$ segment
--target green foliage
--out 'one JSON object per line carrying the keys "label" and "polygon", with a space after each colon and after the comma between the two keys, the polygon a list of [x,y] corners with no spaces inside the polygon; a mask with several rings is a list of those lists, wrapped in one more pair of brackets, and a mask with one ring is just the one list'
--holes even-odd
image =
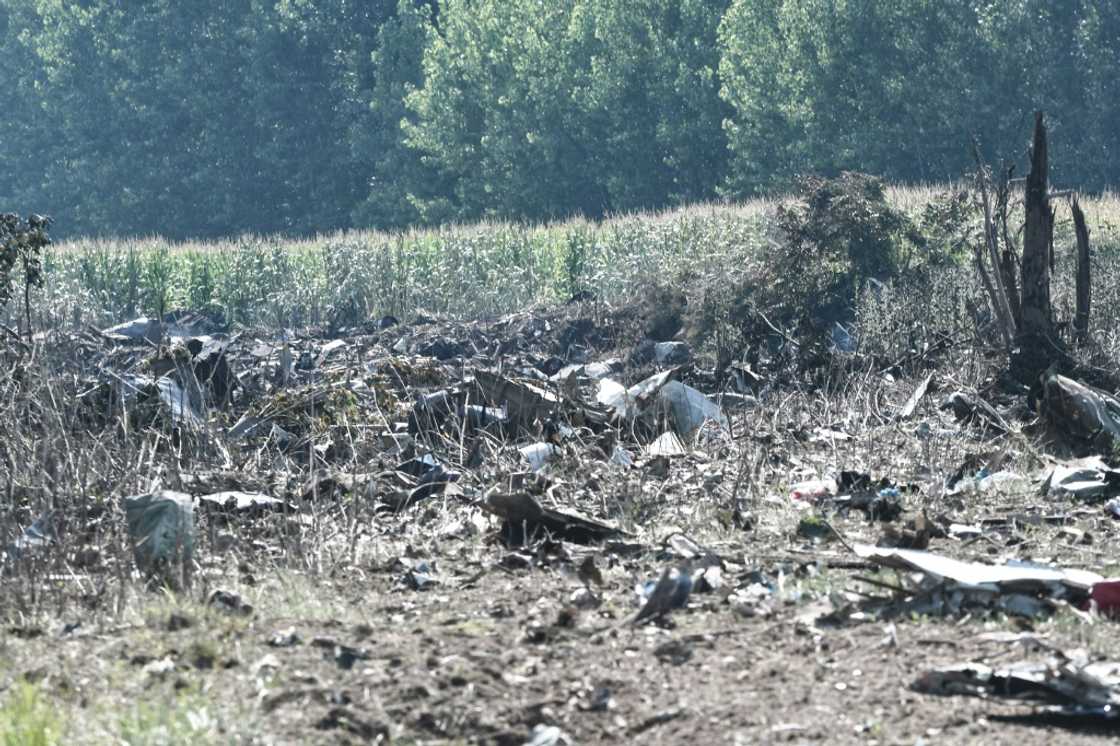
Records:
{"label": "green foliage", "polygon": [[694,0],[646,0],[635,4],[614,0],[566,0],[554,3],[449,0],[441,9],[439,29],[430,31],[423,61],[423,84],[405,99],[414,117],[405,122],[406,142],[428,163],[437,165],[454,190],[421,204],[424,215],[471,219],[486,216],[541,219],[579,214],[598,217],[613,211],[662,206],[710,196],[721,177],[724,151],[721,123],[726,111],[718,96],[716,31],[722,12],[721,4]]}
{"label": "green foliage", "polygon": [[1036,107],[1045,109],[1054,134],[1070,145],[1051,166],[1060,180],[1096,189],[1113,184],[1115,150],[1103,133],[1116,111],[1117,77],[1120,61],[1120,24],[1105,3],[1090,0],[1057,4],[1043,0],[1020,0],[1013,2],[948,3],[937,0],[735,0],[721,24],[723,94],[734,111],[726,123],[733,159],[729,192],[750,193],[785,184],[796,174],[815,172],[833,175],[847,169],[868,172],[896,181],[942,181],[958,177],[972,165],[968,139],[976,133],[991,157],[997,149],[1019,158],[1022,129]]}
{"label": "green foliage", "polygon": [[217,280],[213,258],[209,252],[201,251],[186,252],[184,257],[187,268],[185,299],[188,308],[201,310],[211,308],[215,301],[217,290]]}
{"label": "green foliage", "polygon": [[867,175],[845,172],[835,179],[805,177],[799,184],[799,200],[777,207],[776,226],[780,237],[776,255],[772,257],[771,288],[783,323],[795,322],[805,332],[812,328],[829,331],[833,323],[849,318],[859,289],[870,279],[888,280],[897,273],[902,246],[907,241],[918,243],[923,241],[908,217],[888,204],[882,182]]}
{"label": "green foliage", "polygon": [[52,242],[46,230],[51,226],[51,219],[38,215],[31,215],[25,220],[14,214],[0,214],[0,309],[9,303],[17,287],[22,290],[25,321],[28,335],[31,335],[31,319],[30,296],[32,288],[40,288],[44,284],[43,263],[43,251]]}
{"label": "green foliage", "polygon": [[[144,265],[143,257],[145,252],[132,244],[110,248],[109,244],[99,243],[83,247],[74,256],[60,257],[64,268],[74,273],[78,282],[93,298],[96,303],[113,318],[133,318],[140,312]],[[72,266],[68,260],[75,262]]]}
{"label": "green foliage", "polygon": [[577,228],[567,232],[562,258],[562,283],[561,292],[569,298],[573,298],[589,291],[587,274],[590,257],[593,250],[593,238],[587,230],[582,228]]}
{"label": "green foliage", "polygon": [[361,231],[307,241],[252,239],[180,246],[160,241],[85,241],[60,245],[51,255],[51,274],[35,313],[45,315],[58,308],[62,324],[76,318],[106,326],[127,317],[159,311],[156,299],[164,298],[168,312],[184,307],[222,314],[229,322],[251,326],[301,328],[310,325],[355,326],[388,313],[406,319],[419,308],[458,317],[509,313],[539,302],[564,302],[583,289],[604,300],[630,302],[646,291],[650,277],[671,285],[686,269],[725,274],[755,254],[762,243],[761,206],[681,210],[664,216],[635,215],[600,223],[578,222],[537,227],[498,223],[443,228],[400,235]]}
{"label": "green foliage", "polygon": [[17,283],[26,288],[41,287],[44,280],[42,269],[42,251],[51,242],[47,232],[51,219],[34,214],[25,220],[14,214],[0,214],[0,306],[6,305],[11,299]]}
{"label": "green foliage", "polygon": [[311,3],[304,0],[178,3],[171,0],[111,3],[68,3],[57,0],[0,0],[0,73],[12,72],[14,104],[0,123],[0,164],[7,178],[0,186],[0,201],[33,199],[62,217],[65,234],[160,234],[176,238],[235,234],[242,231],[304,233],[347,227],[351,208],[365,196],[372,154],[355,150],[352,132],[365,126],[373,74],[371,56],[380,26],[394,11],[389,3]]}
{"label": "green foliage", "polygon": [[143,282],[145,289],[145,311],[157,318],[163,318],[174,301],[174,285],[176,278],[176,268],[167,246],[163,245],[150,252],[144,265],[143,274]]}
{"label": "green foliage", "polygon": [[352,128],[354,150],[372,160],[368,181],[368,194],[352,211],[353,223],[358,226],[397,229],[422,221],[439,222],[447,215],[438,208],[439,197],[446,192],[445,179],[437,166],[423,161],[404,142],[402,123],[411,115],[405,104],[405,96],[423,82],[422,61],[429,33],[433,32],[430,10],[427,6],[418,6],[411,0],[399,0],[396,16],[381,24],[371,61],[376,71],[368,98],[368,122],[363,126]]}
{"label": "green foliage", "polygon": [[290,286],[293,280],[293,256],[279,241],[242,240],[234,249],[220,254],[217,287],[217,299],[227,319],[243,323],[250,323],[255,320],[265,321],[277,327],[298,326],[307,323],[292,306],[285,302],[283,288]]}
{"label": "green foliage", "polygon": [[63,724],[56,709],[45,700],[38,686],[25,681],[19,681],[7,690],[0,701],[0,746],[53,746],[62,742]]}
{"label": "green foliage", "polygon": [[164,235],[173,239],[264,234],[311,235],[357,226],[389,230],[478,219],[537,221],[610,215],[790,189],[799,175],[860,171],[903,182],[952,181],[971,166],[970,137],[978,134],[986,159],[1022,155],[1021,133],[1035,108],[1046,109],[1053,136],[1063,142],[1051,166],[1056,184],[1111,188],[1120,163],[1114,125],[1120,93],[1120,16],[1103,0],[948,3],[937,0],[502,0],[381,0],[369,3],[301,0],[63,2],[59,0],[0,0],[0,75],[5,81],[5,109],[0,125],[0,204],[36,204],[59,217],[56,235]]}
{"label": "green foliage", "polygon": [[775,208],[769,230],[756,226],[760,233],[769,233],[769,248],[728,263],[714,274],[710,269],[699,274],[699,289],[692,292],[697,301],[690,305],[690,334],[697,342],[713,344],[717,365],[723,367],[746,353],[749,362],[756,365],[765,356],[772,371],[784,368],[798,373],[817,369],[830,360],[826,354],[835,323],[849,324],[855,317],[857,304],[865,287],[881,288],[897,276],[910,274],[916,267],[904,258],[923,252],[927,241],[907,214],[889,202],[881,181],[863,174],[845,173],[835,179],[809,177],[799,180],[797,198],[784,201]]}
{"label": "green foliage", "polygon": [[927,261],[934,266],[962,262],[970,256],[971,242],[982,234],[980,211],[972,193],[965,188],[954,188],[937,195],[927,203],[918,217],[917,226],[920,233],[924,238],[924,245],[928,248]]}

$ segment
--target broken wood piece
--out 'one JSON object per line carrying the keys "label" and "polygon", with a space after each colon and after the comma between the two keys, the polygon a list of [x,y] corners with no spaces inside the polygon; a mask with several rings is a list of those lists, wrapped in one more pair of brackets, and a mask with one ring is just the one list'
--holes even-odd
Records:
{"label": "broken wood piece", "polygon": [[958,391],[951,394],[944,399],[938,409],[952,411],[957,421],[963,424],[977,425],[986,429],[992,429],[1002,433],[1008,432],[1010,428],[1007,422],[994,407],[983,400],[963,392]]}
{"label": "broken wood piece", "polygon": [[1080,206],[1078,198],[1074,194],[1071,204],[1078,249],[1076,269],[1076,311],[1074,319],[1074,326],[1077,342],[1082,345],[1087,338],[1090,316],[1091,286],[1090,281],[1090,256],[1089,233],[1084,214]]}
{"label": "broken wood piece", "polygon": [[543,539],[546,535],[577,543],[585,544],[620,537],[624,532],[612,525],[569,510],[544,507],[532,496],[525,492],[505,492],[495,491],[488,495],[482,503],[484,509],[503,520],[502,535],[509,544],[523,544],[538,536]]}
{"label": "broken wood piece", "polygon": [[914,390],[898,414],[898,419],[903,420],[912,416],[919,402],[925,395],[932,380],[933,375],[929,374],[923,380]]}

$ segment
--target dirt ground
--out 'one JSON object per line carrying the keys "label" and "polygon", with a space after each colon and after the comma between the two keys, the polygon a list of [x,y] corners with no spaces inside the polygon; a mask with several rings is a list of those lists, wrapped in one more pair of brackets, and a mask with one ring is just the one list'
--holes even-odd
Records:
{"label": "dirt ground", "polygon": [[[515,449],[533,440],[525,436],[447,435],[437,452],[462,475],[442,492],[401,503],[389,476],[408,453],[382,453],[384,431],[366,432],[365,407],[395,408],[386,419],[404,422],[421,394],[458,385],[494,337],[521,340],[501,352],[539,361],[562,346],[585,345],[591,361],[622,355],[618,377],[628,386],[665,367],[637,359],[611,324],[544,323],[531,315],[484,327],[423,320],[369,337],[342,337],[371,380],[389,378],[369,361],[395,359],[396,396],[359,389],[358,403],[275,421],[313,445],[331,439],[309,462],[260,440],[228,448],[241,480],[297,506],[295,512],[232,515],[200,509],[194,584],[180,593],[149,589],[134,575],[120,517],[113,511],[86,513],[90,531],[71,521],[60,563],[44,575],[6,580],[5,627],[0,640],[0,691],[12,695],[21,681],[35,685],[71,743],[471,743],[486,744],[695,743],[1028,744],[1103,742],[1116,732],[1088,717],[1060,717],[1033,704],[992,697],[934,696],[913,688],[920,675],[939,666],[1043,659],[1054,650],[1086,649],[1092,659],[1116,658],[1118,625],[1059,601],[1029,618],[979,609],[944,615],[908,612],[895,595],[908,573],[878,567],[850,551],[854,544],[894,543],[923,515],[938,527],[979,526],[978,533],[934,532],[917,541],[931,552],[987,563],[1028,560],[1110,574],[1120,563],[1117,526],[1100,504],[1040,494],[1034,477],[1061,453],[1034,428],[1021,400],[996,400],[1015,430],[999,435],[957,421],[936,407],[942,396],[987,374],[986,361],[951,351],[905,372],[868,369],[832,391],[767,389],[721,399],[731,432],[669,457],[650,455],[649,438],[615,427],[613,438],[634,450],[634,465],[611,464],[602,429],[586,424],[544,470],[541,504],[574,509],[622,531],[593,541],[538,535],[524,544],[503,540],[502,519],[486,509],[487,496],[526,469]],[[891,519],[790,498],[791,484],[856,471],[901,487]],[[647,625],[629,625],[641,602],[635,588],[683,561],[706,566],[686,605]],[[230,414],[228,425],[272,400],[336,381],[354,381],[354,362],[331,369],[324,339],[301,342],[316,363],[278,395],[270,382]],[[984,469],[1022,474],[1026,479],[1004,490],[952,493],[945,480]],[[213,465],[179,455],[164,483],[196,495],[205,492],[188,474],[215,481]],[[333,466],[346,473],[375,474],[373,489],[330,492],[318,476]],[[922,379],[933,373],[931,389],[910,418],[895,416]],[[241,367],[274,365],[276,345],[238,360]],[[685,364],[678,377],[704,388],[705,371]],[[587,557],[601,572],[602,585],[579,576]],[[99,555],[81,554],[95,540]]]}
{"label": "dirt ground", "polygon": [[[744,619],[714,598],[701,596],[667,625],[603,630],[629,611],[604,600],[604,609],[570,614],[563,601],[580,585],[552,570],[493,571],[477,580],[449,577],[446,586],[423,592],[398,590],[392,573],[357,572],[300,590],[305,613],[285,615],[282,602],[269,612],[228,620],[212,610],[174,604],[150,612],[146,623],[89,629],[8,628],[4,650],[7,670],[44,683],[72,720],[81,722],[85,708],[192,696],[216,723],[217,743],[365,743],[381,738],[401,742],[525,744],[536,725],[558,726],[571,743],[682,743],[858,743],[862,744],[1102,742],[1115,734],[1030,719],[1031,708],[962,697],[930,697],[909,688],[923,669],[965,661],[1000,662],[1025,654],[1018,645],[983,639],[985,633],[1019,629],[1013,621],[911,619],[862,623],[839,629],[814,629],[799,621],[807,603],[784,603],[767,618]],[[1035,633],[1057,647],[1085,646],[1107,656],[1119,637],[1112,629],[1059,620],[1036,625]],[[268,597],[283,580],[262,579],[260,591],[245,598]],[[602,595],[627,596],[622,588]]]}

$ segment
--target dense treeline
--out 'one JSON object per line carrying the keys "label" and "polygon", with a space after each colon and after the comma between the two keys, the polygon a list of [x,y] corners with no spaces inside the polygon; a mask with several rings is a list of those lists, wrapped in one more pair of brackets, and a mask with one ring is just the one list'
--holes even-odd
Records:
{"label": "dense treeline", "polygon": [[0,207],[55,214],[57,235],[160,233],[171,237],[214,236],[244,231],[301,233],[370,226],[385,228],[488,217],[534,219],[662,207],[703,199],[744,196],[781,188],[796,173],[862,170],[903,182],[958,177],[970,164],[969,138],[976,133],[990,156],[1020,156],[1033,109],[1045,108],[1062,157],[1053,167],[1057,181],[1099,189],[1115,184],[1120,167],[1120,16],[1106,0],[468,0],[0,0]]}

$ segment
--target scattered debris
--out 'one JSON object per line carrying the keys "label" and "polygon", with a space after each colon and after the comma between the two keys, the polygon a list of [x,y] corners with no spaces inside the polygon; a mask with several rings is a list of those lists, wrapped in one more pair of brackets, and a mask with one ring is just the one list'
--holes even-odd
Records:
{"label": "scattered debris", "polygon": [[254,610],[252,605],[244,601],[240,595],[234,592],[222,589],[214,589],[208,595],[206,601],[207,605],[227,613],[242,616],[251,616]]}
{"label": "scattered debris", "polygon": [[433,567],[427,560],[418,560],[410,565],[407,569],[405,576],[408,586],[414,590],[423,591],[428,589],[438,584]]}
{"label": "scattered debris", "polygon": [[672,431],[667,431],[660,436],[646,447],[645,454],[652,457],[662,456],[667,457],[678,457],[687,455],[688,452],[678,436]]}
{"label": "scattered debris", "polygon": [[[880,566],[917,572],[921,577],[911,585],[896,586],[894,604],[910,612],[943,615],[955,615],[973,610],[1000,610],[1012,615],[1030,617],[1041,616],[1054,608],[1055,602],[1066,601],[1075,606],[1083,605],[1089,598],[1093,587],[1104,580],[1099,574],[1083,570],[1069,570],[1018,562],[1005,565],[988,565],[964,562],[928,552],[905,549],[874,547],[858,544],[853,547],[857,555]],[[906,582],[905,576],[900,576],[900,582]]]}
{"label": "scattered debris", "polygon": [[1043,384],[1042,412],[1047,421],[1057,430],[1065,434],[1076,442],[1106,452],[1113,452],[1120,443],[1120,400],[1105,392],[1061,375],[1053,374],[1046,378]]}
{"label": "scattered debris", "polygon": [[[982,384],[984,394],[951,393],[942,403],[966,427],[942,428],[949,420],[928,404],[950,375],[885,370],[860,350],[872,344],[839,325],[832,336],[837,365],[873,363],[870,387],[882,387],[822,413],[784,388],[780,370],[762,340],[745,358],[708,369],[707,348],[644,340],[632,356],[587,341],[595,324],[565,326],[534,311],[484,322],[458,323],[432,314],[411,323],[371,320],[353,329],[331,328],[329,338],[289,330],[271,340],[149,318],[86,336],[90,362],[74,379],[80,381],[80,425],[105,437],[145,432],[138,463],[171,463],[164,453],[190,465],[152,471],[152,493],[124,501],[137,568],[175,587],[194,565],[196,509],[203,534],[199,571],[208,574],[206,605],[231,617],[253,617],[256,644],[244,667],[262,680],[302,671],[289,656],[305,656],[304,634],[332,672],[407,678],[414,663],[383,649],[374,619],[352,629],[332,619],[316,632],[301,615],[268,626],[247,598],[268,582],[263,569],[282,557],[290,531],[308,532],[337,518],[346,523],[328,539],[343,569],[386,600],[386,639],[399,640],[394,629],[434,642],[420,665],[440,696],[476,684],[455,670],[498,637],[479,631],[514,618],[535,645],[607,635],[667,667],[693,663],[727,630],[757,624],[780,635],[787,621],[821,649],[824,629],[883,618],[883,646],[901,649],[910,641],[909,616],[1002,613],[1029,621],[1062,607],[1083,619],[1120,616],[1120,582],[1086,571],[1008,561],[1005,565],[967,562],[927,551],[936,547],[957,557],[1039,557],[1088,565],[1109,545],[1118,530],[1097,505],[1071,507],[1072,499],[1103,504],[1120,519],[1120,473],[1085,413],[1113,412],[1103,394],[1052,378],[1046,419],[1072,441],[1103,455],[1064,461],[1028,449],[1019,433],[1033,432],[1028,408]],[[684,710],[634,716],[629,685],[587,676],[561,705],[603,715],[603,732],[636,734],[687,714]],[[307,698],[325,708],[311,719],[338,738],[381,737],[351,696],[313,680],[293,690],[261,693],[266,708]],[[557,704],[530,704],[513,726],[489,734],[502,742],[564,743],[574,740],[554,726]],[[5,534],[5,562],[40,551],[57,539],[50,512]],[[540,673],[541,657],[494,669],[494,685],[522,685]],[[525,603],[523,597],[488,591],[497,578],[557,582]],[[161,650],[145,655],[151,675],[178,677],[192,663]],[[991,695],[997,687],[1027,685],[1001,668],[972,677]],[[454,593],[473,591],[483,613],[443,614]],[[431,739],[456,740],[462,733],[442,731],[444,713],[415,716]],[[687,635],[674,636],[666,628],[619,636],[620,627],[653,623],[671,628],[687,608]],[[23,484],[15,528],[44,503]],[[67,572],[85,571],[92,554],[67,550]],[[480,643],[440,649],[445,628]],[[724,540],[720,526],[752,530],[748,543]],[[226,564],[238,581],[209,581]],[[633,588],[638,603],[628,616],[620,613]],[[175,631],[203,621],[186,617],[169,624]],[[703,656],[704,667],[738,653]]]}
{"label": "scattered debris", "polygon": [[1091,456],[1073,461],[1057,464],[1045,474],[1042,480],[1041,494],[1053,496],[1069,495],[1083,500],[1101,500],[1120,495],[1120,470],[1111,469],[1099,456]]}
{"label": "scattered debris", "polygon": [[531,735],[529,740],[525,742],[524,746],[568,746],[572,742],[562,729],[557,726],[551,725],[538,724],[533,727]]}
{"label": "scattered debris", "polygon": [[180,571],[184,585],[189,579],[195,543],[194,505],[191,496],[178,492],[166,490],[160,492],[124,498],[123,503],[136,564],[142,573],[150,575],[161,574],[163,578],[173,582]]}
{"label": "scattered debris", "polygon": [[902,420],[907,419],[913,415],[919,403],[925,395],[933,378],[933,374],[929,374],[920,382],[897,415],[897,419]]}
{"label": "scattered debris", "polygon": [[282,500],[258,493],[250,493],[238,491],[226,491],[205,495],[201,495],[198,499],[201,505],[208,505],[229,511],[236,512],[296,511],[298,507]]}
{"label": "scattered debris", "polygon": [[524,446],[518,449],[521,454],[528,463],[530,468],[533,472],[540,471],[553,457],[557,450],[556,446],[550,443],[539,442]]}
{"label": "scattered debris", "polygon": [[587,517],[571,510],[544,507],[531,495],[525,492],[509,493],[495,490],[488,495],[482,504],[485,509],[503,520],[501,534],[507,544],[516,545],[525,544],[536,538],[549,536],[583,544],[599,542],[623,536],[623,532],[610,524]]}
{"label": "scattered debris", "polygon": [[23,560],[54,543],[57,537],[55,527],[56,515],[55,511],[49,510],[37,518],[6,546],[0,556],[0,567]]}
{"label": "scattered debris", "polygon": [[946,482],[946,494],[953,495],[979,493],[991,493],[995,492],[1016,494],[1031,492],[1031,481],[1018,473],[1006,470],[990,473],[985,467],[970,476],[963,476],[959,472]]}
{"label": "scattered debris", "polygon": [[158,319],[144,317],[133,319],[103,330],[101,334],[108,339],[120,342],[146,342],[152,345],[156,345],[161,341],[164,330]]}
{"label": "scattered debris", "polygon": [[817,480],[810,480],[796,483],[790,486],[790,497],[795,500],[814,501],[836,495],[839,487],[835,479],[821,479]]}
{"label": "scattered debris", "polygon": [[655,343],[654,348],[654,359],[658,365],[667,366],[673,366],[687,364],[691,359],[691,351],[686,343],[679,341],[667,341]]}
{"label": "scattered debris", "polygon": [[940,410],[948,410],[953,413],[958,422],[967,425],[971,425],[998,433],[1005,433],[1009,431],[1010,427],[1004,417],[993,407],[983,400],[963,392],[958,391],[947,396],[940,405]]}
{"label": "scattered debris", "polygon": [[1086,653],[1079,650],[1069,652],[1055,651],[1049,659],[1042,661],[1026,661],[997,668],[978,663],[967,663],[935,669],[925,673],[914,682],[912,688],[919,692],[937,695],[965,695],[992,698],[1006,698],[1045,705],[1046,712],[1076,716],[1083,721],[1094,720],[1116,721],[1120,701],[1120,661],[1090,661]]}
{"label": "scattered debris", "polygon": [[686,439],[691,439],[706,422],[714,422],[724,429],[729,429],[729,422],[719,406],[711,401],[700,391],[677,381],[669,381],[658,388],[658,399],[661,404],[671,415],[677,434]]}

